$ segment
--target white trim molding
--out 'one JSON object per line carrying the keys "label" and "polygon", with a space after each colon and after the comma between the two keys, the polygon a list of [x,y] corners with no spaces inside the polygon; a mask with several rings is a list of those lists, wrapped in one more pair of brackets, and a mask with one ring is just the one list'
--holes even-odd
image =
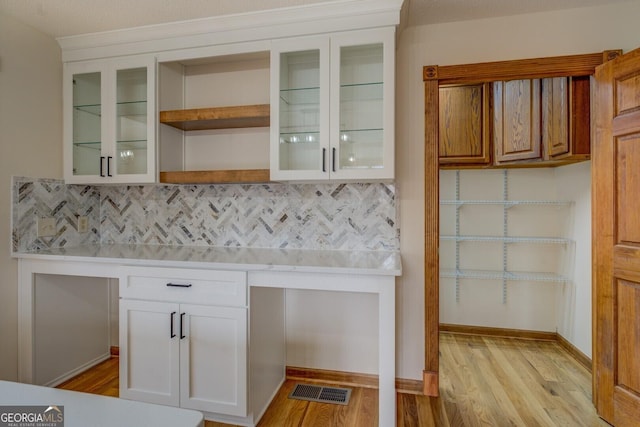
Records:
{"label": "white trim molding", "polygon": [[332,32],[398,25],[400,21],[400,10],[404,0],[338,0],[299,6],[181,21],[110,31],[63,37],[57,39],[62,51],[63,62],[160,52],[183,49],[301,36]]}

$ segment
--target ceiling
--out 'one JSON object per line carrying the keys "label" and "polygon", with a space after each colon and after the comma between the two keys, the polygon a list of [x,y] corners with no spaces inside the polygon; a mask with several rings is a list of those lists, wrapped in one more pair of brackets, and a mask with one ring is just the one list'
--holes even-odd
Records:
{"label": "ceiling", "polygon": [[[5,13],[53,37],[57,37],[104,31],[215,16],[333,1],[335,0],[0,0],[0,13]],[[493,17],[623,2],[632,0],[405,0],[402,25],[410,26]]]}

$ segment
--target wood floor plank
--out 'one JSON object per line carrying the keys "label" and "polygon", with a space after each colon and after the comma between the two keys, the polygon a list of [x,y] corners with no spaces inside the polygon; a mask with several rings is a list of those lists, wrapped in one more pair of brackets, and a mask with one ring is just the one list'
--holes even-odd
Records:
{"label": "wood floor plank", "polygon": [[[397,397],[397,413],[398,427],[551,426],[605,427],[609,425],[598,417],[591,401],[591,374],[555,342],[445,333],[440,334],[440,396],[436,398],[419,395],[399,393]],[[370,427],[378,424],[378,394],[377,389],[353,387],[351,400],[348,406],[303,401],[287,398],[298,381],[286,380],[259,423],[257,427]],[[114,357],[62,384],[61,388],[114,396],[118,396],[118,358]],[[238,427],[206,420],[205,427]]]}
{"label": "wood floor plank", "polygon": [[118,369],[119,365],[119,357],[112,357],[105,361],[69,380],[59,385],[57,388],[73,390],[82,390],[86,392],[110,396],[115,397],[119,397],[119,373]]}
{"label": "wood floor plank", "polygon": [[512,344],[509,340],[497,339],[498,340],[488,342],[488,347],[497,365],[502,367],[509,378],[510,393],[526,393],[526,398],[519,398],[517,404],[522,417],[528,425],[554,426],[553,421],[545,411],[544,404],[540,402],[539,384],[532,384],[522,366],[514,363],[518,356],[519,351]]}
{"label": "wood floor plank", "polygon": [[512,399],[512,395],[504,386],[506,382],[506,378],[503,371],[500,367],[493,364],[493,358],[483,339],[482,344],[476,347],[472,350],[475,355],[476,365],[484,380],[485,387],[485,393],[493,395],[494,403],[491,407],[493,410],[493,418],[503,424],[515,426],[526,425],[515,406]]}
{"label": "wood floor plank", "polygon": [[[468,426],[477,424],[476,416],[472,413],[473,409],[471,401],[468,395],[468,387],[475,388],[473,384],[466,382],[465,371],[467,371],[466,361],[463,355],[466,350],[465,346],[460,344],[457,340],[455,336],[451,336],[445,347],[441,346],[440,352],[442,356],[441,361],[444,365],[440,372],[441,378],[441,390],[443,397],[447,403],[447,411],[453,413],[452,425]],[[465,383],[465,387],[460,386]],[[446,387],[443,392],[442,387]]]}
{"label": "wood floor plank", "polygon": [[378,424],[378,392],[376,389],[368,388],[362,388],[362,395],[359,408],[357,409],[358,417],[358,425],[363,427],[374,426]]}
{"label": "wood floor plank", "polygon": [[305,417],[308,406],[308,402],[300,400],[289,399],[288,397],[297,383],[293,381],[285,381],[260,421],[258,426],[265,427],[279,425],[286,427],[297,427],[301,425],[302,421]]}

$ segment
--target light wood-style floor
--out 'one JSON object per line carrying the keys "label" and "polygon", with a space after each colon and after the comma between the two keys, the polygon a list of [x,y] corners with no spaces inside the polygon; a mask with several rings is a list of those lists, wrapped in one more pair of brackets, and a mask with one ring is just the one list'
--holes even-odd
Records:
{"label": "light wood-style floor", "polygon": [[[405,427],[520,426],[524,427],[543,426],[609,426],[596,415],[591,400],[591,375],[555,342],[441,333],[441,396],[436,398],[407,394],[397,394],[398,426]],[[340,427],[344,426],[369,427],[377,425],[377,390],[365,388],[355,388],[348,406],[315,403],[288,399],[288,395],[295,383],[287,380],[259,423],[259,427]],[[118,396],[118,358],[112,358],[58,387],[112,396]],[[229,425],[206,421],[206,427],[230,427]]]}

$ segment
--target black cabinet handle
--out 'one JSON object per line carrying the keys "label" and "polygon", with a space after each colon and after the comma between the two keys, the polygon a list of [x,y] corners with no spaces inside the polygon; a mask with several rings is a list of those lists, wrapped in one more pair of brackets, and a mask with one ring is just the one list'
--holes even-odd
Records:
{"label": "black cabinet handle", "polygon": [[180,339],[184,339],[186,337],[183,332],[184,318],[185,314],[184,312],[180,314]]}
{"label": "black cabinet handle", "polygon": [[108,177],[112,177],[111,170],[110,171],[111,165],[111,159],[113,158],[112,156],[108,156],[107,159],[107,175]]}
{"label": "black cabinet handle", "polygon": [[336,172],[336,147],[332,148],[332,171],[335,172]]}
{"label": "black cabinet handle", "polygon": [[323,148],[322,151],[322,172],[326,172],[326,148]]}
{"label": "black cabinet handle", "polygon": [[188,288],[192,287],[192,284],[181,284],[171,283],[167,283],[166,286],[169,287],[173,287]]}
{"label": "black cabinet handle", "polygon": [[102,156],[100,158],[100,177],[105,177],[104,172],[104,166],[103,168],[105,158],[106,157]]}
{"label": "black cabinet handle", "polygon": [[174,320],[176,312],[174,311],[173,311],[170,316],[170,338],[174,338],[176,335],[174,332]]}

